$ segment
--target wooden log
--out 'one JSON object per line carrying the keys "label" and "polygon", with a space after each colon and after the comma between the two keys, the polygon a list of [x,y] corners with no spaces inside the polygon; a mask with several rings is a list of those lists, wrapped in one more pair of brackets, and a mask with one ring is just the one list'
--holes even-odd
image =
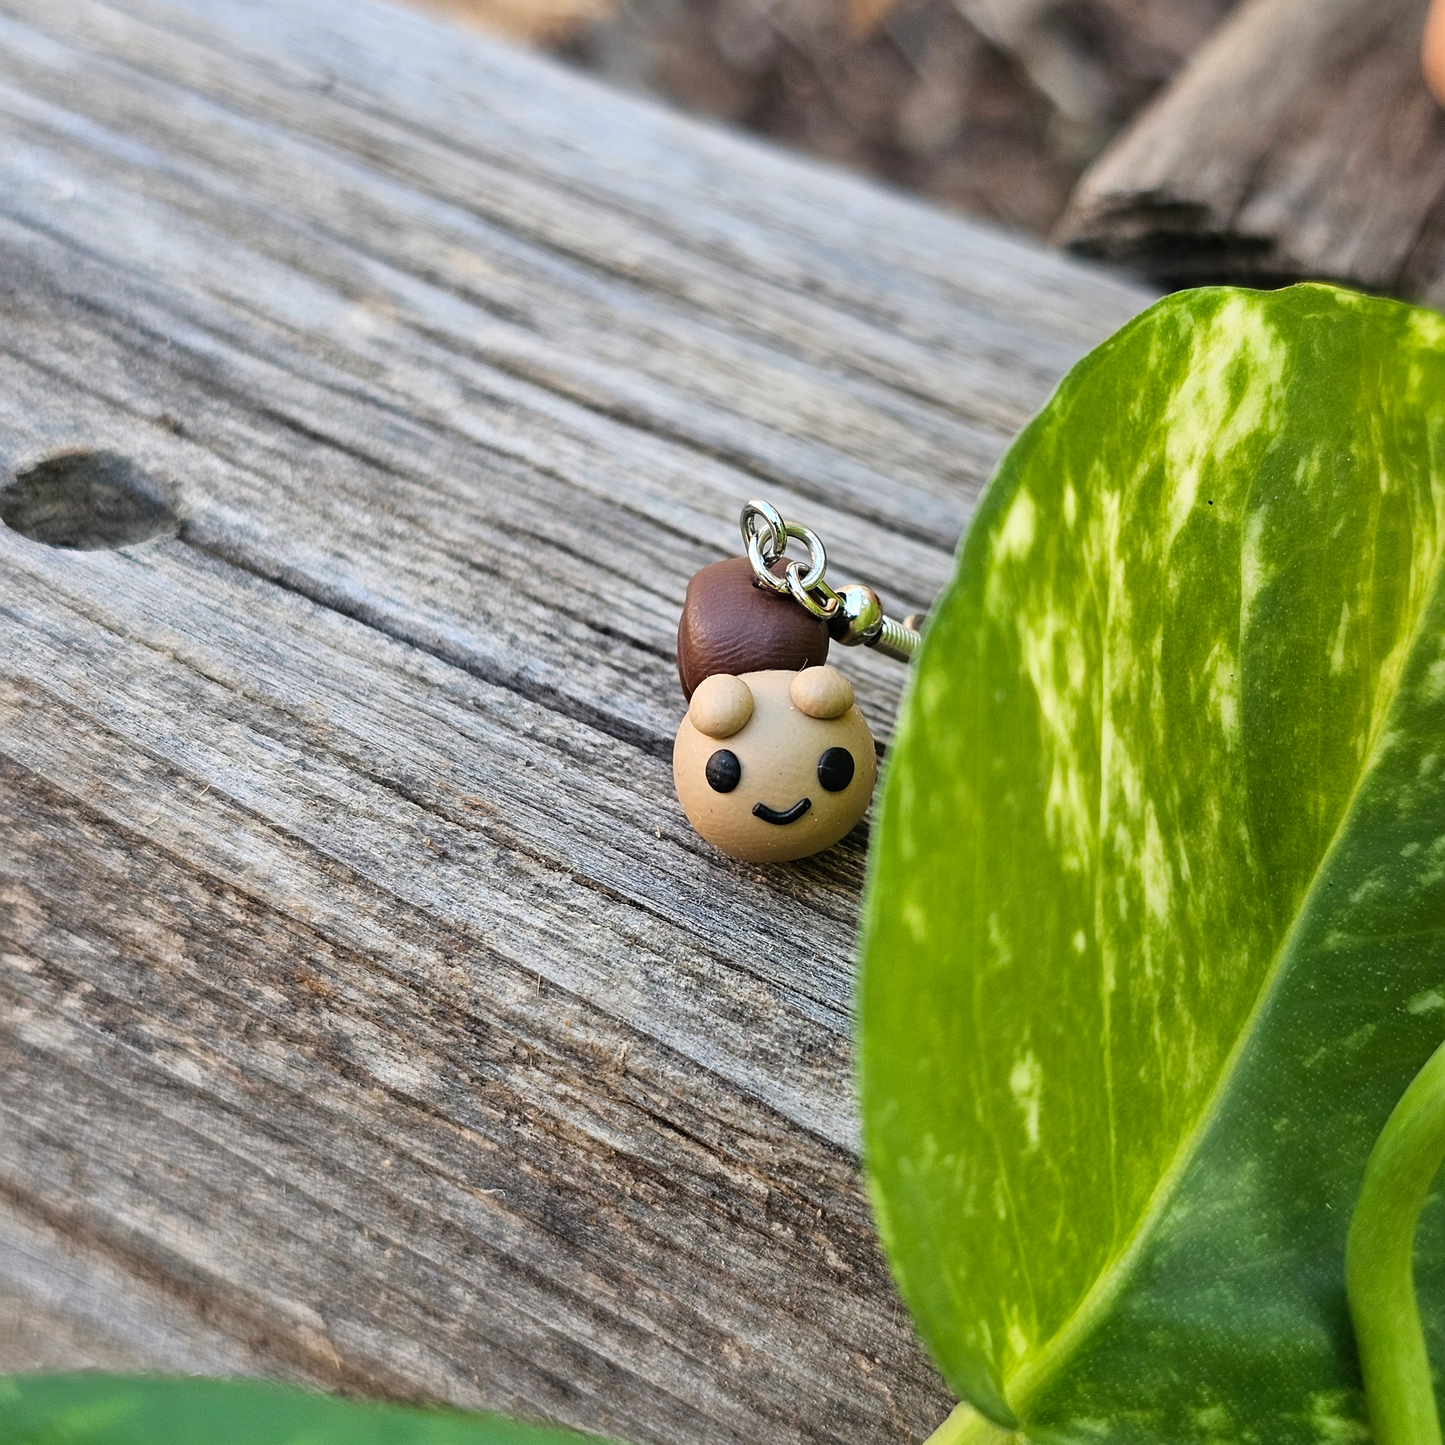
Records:
{"label": "wooden log", "polygon": [[1254,0],[1228,21],[1178,78],[1084,177],[1056,237],[1078,253],[1126,265],[1167,286],[1221,281],[1273,285],[1321,278],[1436,304],[1445,299],[1445,227],[1439,215],[1445,194],[1445,114],[1428,93],[1420,73],[1420,39],[1428,0]]}
{"label": "wooden log", "polygon": [[[0,508],[15,526],[62,536],[68,510],[93,542],[132,536],[126,477],[150,491],[149,542],[73,551],[0,527],[0,1368],[79,1363],[265,1373],[367,1393],[501,1409],[649,1441],[902,1441],[923,1435],[950,1404],[890,1288],[860,1186],[848,1068],[851,953],[867,826],[815,861],[773,869],[730,863],[691,834],[670,791],[669,742],[682,712],[672,647],[687,576],[736,548],[736,510],[760,492],[828,538],[839,576],[870,579],[903,611],[930,602],[993,459],[1071,361],[1144,303],[1142,291],[882,191],[617,95],[544,62],[365,0],[5,0],[0,28],[0,454],[17,475]],[[885,738],[903,675],[895,663],[841,657],[875,729]]]}

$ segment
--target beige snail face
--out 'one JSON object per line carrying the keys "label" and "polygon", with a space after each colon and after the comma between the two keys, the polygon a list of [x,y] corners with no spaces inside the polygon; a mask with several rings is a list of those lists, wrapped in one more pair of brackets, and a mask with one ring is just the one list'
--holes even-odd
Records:
{"label": "beige snail face", "polygon": [[813,667],[800,672],[768,671],[710,677],[698,686],[674,743],[674,776],[678,797],[690,822],[702,837],[731,856],[754,862],[780,862],[810,856],[843,838],[865,814],[877,777],[873,739],[845,678],[830,667]]}

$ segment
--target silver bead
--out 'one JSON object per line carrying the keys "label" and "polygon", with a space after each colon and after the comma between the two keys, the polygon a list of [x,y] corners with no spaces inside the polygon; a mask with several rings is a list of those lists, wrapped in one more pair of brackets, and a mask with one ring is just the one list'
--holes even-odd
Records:
{"label": "silver bead", "polygon": [[909,661],[919,641],[919,634],[910,627],[884,615],[880,600],[872,589],[860,584],[850,584],[836,591],[839,604],[830,623],[830,636],[847,646],[864,644],[886,656],[905,662]]}
{"label": "silver bead", "polygon": [[869,587],[859,584],[850,584],[838,589],[839,606],[830,625],[830,632],[834,639],[846,645],[871,644],[876,640],[882,629],[884,618],[882,605],[876,593]]}

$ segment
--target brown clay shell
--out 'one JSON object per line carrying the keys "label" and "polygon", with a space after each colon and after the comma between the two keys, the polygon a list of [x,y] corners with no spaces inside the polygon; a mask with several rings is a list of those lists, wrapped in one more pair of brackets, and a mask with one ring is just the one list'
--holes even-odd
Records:
{"label": "brown clay shell", "polygon": [[698,684],[708,676],[776,669],[796,670],[826,663],[829,646],[828,626],[787,595],[780,595],[755,585],[751,564],[744,556],[704,566],[689,582],[678,632],[678,672],[684,695],[690,699]]}

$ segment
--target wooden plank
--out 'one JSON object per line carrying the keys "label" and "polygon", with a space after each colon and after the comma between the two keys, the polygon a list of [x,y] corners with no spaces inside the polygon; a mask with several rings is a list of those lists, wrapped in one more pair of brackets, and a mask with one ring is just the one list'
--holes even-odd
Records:
{"label": "wooden plank", "polygon": [[1438,304],[1445,302],[1445,229],[1439,218],[1445,195],[1445,113],[1426,90],[1420,70],[1420,41],[1428,0],[1253,0],[1217,32],[1170,88],[1086,174],[1056,235],[1079,254],[1127,265],[1164,284],[1177,286],[1221,281],[1269,285],[1319,278]]}
{"label": "wooden plank", "polygon": [[177,1301],[163,1286],[118,1266],[36,1218],[0,1209],[0,1359],[6,1372],[81,1368],[132,1371],[202,1372],[215,1375],[253,1373],[256,1364],[245,1344],[207,1326],[188,1305]]}
{"label": "wooden plank", "polygon": [[[0,1313],[0,1367],[73,1362],[264,1372],[363,1392],[509,1410],[644,1440],[896,1441],[924,1434],[949,1404],[888,1284],[859,1183],[848,1052],[851,952],[867,825],[824,857],[780,869],[729,863],[691,835],[670,793],[669,743],[681,711],[671,652],[682,591],[694,568],[734,550],[737,507],[760,492],[821,528],[842,572],[877,581],[895,607],[927,604],[994,457],[1072,359],[1144,304],[1143,292],[884,192],[602,90],[553,66],[377,4],[222,0],[0,0],[0,454],[17,469],[69,447],[108,448],[144,471],[177,511],[177,535],[117,550],[61,551],[0,528]],[[881,737],[897,701],[901,668],[852,654],[842,658]]]}

